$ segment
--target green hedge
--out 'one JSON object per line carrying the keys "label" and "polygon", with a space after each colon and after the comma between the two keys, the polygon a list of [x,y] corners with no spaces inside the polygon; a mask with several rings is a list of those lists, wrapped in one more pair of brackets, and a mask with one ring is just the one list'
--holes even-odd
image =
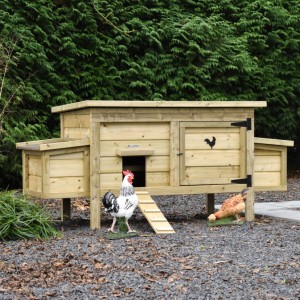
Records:
{"label": "green hedge", "polygon": [[[0,115],[0,167],[1,171],[0,186],[20,186],[20,156],[14,148],[14,142],[58,136],[60,122],[49,112],[52,106],[88,99],[145,100],[243,100],[268,100],[268,108],[257,112],[256,136],[293,139],[299,144],[300,96],[300,33],[300,4],[298,0],[284,1],[279,0],[269,1],[257,0],[251,1],[217,0],[207,1],[182,0],[172,1],[130,1],[126,0],[106,1],[39,0],[31,2],[23,0],[16,1],[2,0],[0,15],[0,45],[4,49],[13,45],[12,57],[0,101],[0,114],[10,98],[9,108],[4,117]],[[0,62],[8,58],[0,51]]]}

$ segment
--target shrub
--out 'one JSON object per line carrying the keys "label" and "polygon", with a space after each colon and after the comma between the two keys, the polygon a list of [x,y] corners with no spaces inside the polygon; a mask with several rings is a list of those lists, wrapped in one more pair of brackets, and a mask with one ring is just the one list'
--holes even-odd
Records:
{"label": "shrub", "polygon": [[5,191],[0,193],[0,240],[4,241],[11,240],[36,238],[39,239],[46,239],[51,237],[55,237],[60,235],[59,231],[56,230],[52,219],[43,207],[40,206],[29,201],[25,196],[21,195],[14,191]]}

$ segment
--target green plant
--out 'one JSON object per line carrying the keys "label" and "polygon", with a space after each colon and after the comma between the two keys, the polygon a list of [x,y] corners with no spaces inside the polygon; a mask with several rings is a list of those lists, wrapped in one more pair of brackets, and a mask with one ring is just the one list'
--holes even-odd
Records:
{"label": "green plant", "polygon": [[31,202],[24,196],[14,191],[5,191],[0,193],[0,240],[4,241],[7,240],[28,239],[32,238],[45,239],[52,237],[60,236],[60,233],[54,227],[53,221],[50,216],[43,207],[40,206]]}

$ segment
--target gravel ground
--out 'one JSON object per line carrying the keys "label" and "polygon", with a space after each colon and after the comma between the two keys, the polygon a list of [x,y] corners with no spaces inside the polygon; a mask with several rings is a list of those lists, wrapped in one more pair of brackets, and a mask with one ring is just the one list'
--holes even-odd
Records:
{"label": "gravel ground", "polygon": [[[57,226],[63,231],[63,237],[45,241],[30,240],[0,243],[0,299],[223,299],[300,299],[300,284],[299,280],[300,260],[300,222],[260,217],[256,217],[254,222],[241,225],[217,227],[208,227],[206,217],[200,213],[204,208],[204,198],[198,195],[172,197],[154,197],[177,233],[168,235],[155,235],[142,215],[137,211],[129,222],[141,235],[137,237],[111,241],[106,238],[106,232],[111,222],[111,218],[103,214],[103,225],[101,230],[90,230],[88,203],[85,199],[72,200],[74,220],[69,223],[58,222]],[[300,200],[300,176],[296,175],[288,179],[288,192],[256,193],[256,202]],[[46,204],[55,217],[59,216],[58,201],[47,201]],[[217,202],[222,202],[227,195],[217,195]]]}

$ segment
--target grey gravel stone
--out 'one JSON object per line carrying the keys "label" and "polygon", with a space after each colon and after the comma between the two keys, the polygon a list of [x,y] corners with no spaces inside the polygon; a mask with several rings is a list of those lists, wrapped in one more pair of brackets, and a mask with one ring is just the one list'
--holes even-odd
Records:
{"label": "grey gravel stone", "polygon": [[[58,222],[57,226],[63,230],[64,237],[45,241],[28,240],[0,243],[0,299],[170,299],[246,299],[300,299],[299,271],[300,267],[300,223],[296,221],[283,220],[261,217],[257,217],[252,224],[218,227],[208,227],[206,218],[201,213],[205,204],[203,195],[184,195],[173,197],[155,197],[158,204],[177,233],[168,235],[155,235],[145,219],[138,211],[130,221],[131,226],[139,231],[140,236],[128,239],[111,241],[106,238],[106,231],[110,226],[111,218],[103,213],[103,227],[99,230],[89,230],[89,209],[79,210],[78,203],[72,207],[74,220],[69,223]],[[288,192],[256,193],[256,201],[277,201],[300,200],[300,178],[290,178]],[[59,217],[59,206],[48,200],[47,205],[55,216]],[[223,202],[227,195],[218,195],[217,201]],[[83,207],[87,200],[81,200]]]}

